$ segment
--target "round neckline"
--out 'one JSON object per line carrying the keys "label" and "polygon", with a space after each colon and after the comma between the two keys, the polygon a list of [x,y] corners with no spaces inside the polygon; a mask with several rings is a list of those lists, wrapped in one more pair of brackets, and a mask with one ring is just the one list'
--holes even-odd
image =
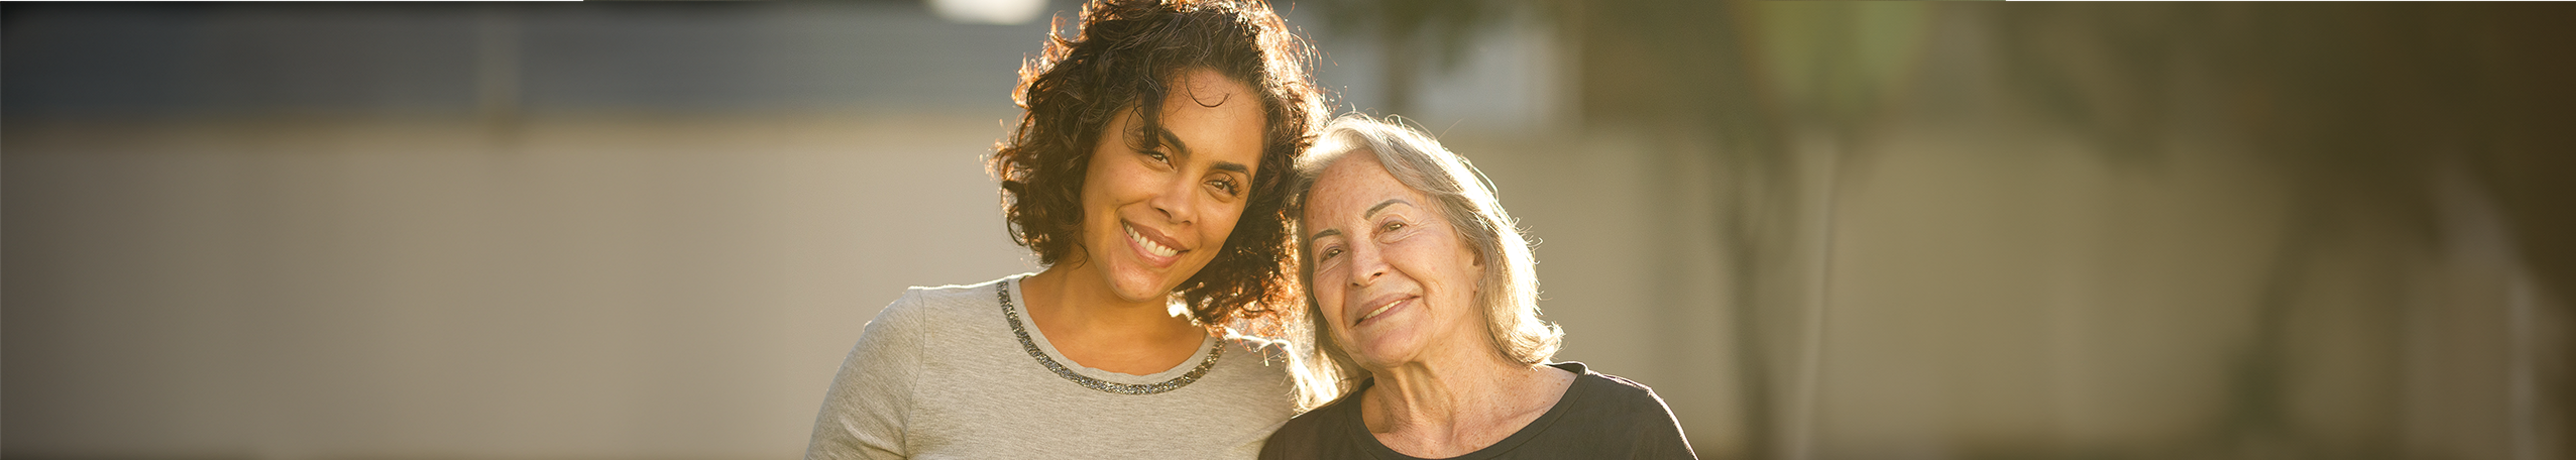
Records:
{"label": "round neckline", "polygon": [[1219,340],[1215,335],[1206,333],[1193,355],[1172,367],[1152,374],[1140,375],[1123,373],[1090,367],[1064,356],[1040,328],[1036,326],[1027,309],[1026,290],[1022,288],[1022,281],[1035,273],[1025,273],[1008,279],[1002,289],[1008,289],[1012,301],[1010,307],[1020,320],[1027,322],[1024,326],[1030,340],[1046,357],[1081,375],[1108,382],[1131,385],[1147,385],[1167,382],[1184,375],[1198,368],[1214,352]]}
{"label": "round neckline", "polygon": [[[1544,413],[1505,438],[1485,447],[1460,455],[1435,460],[1467,460],[1493,458],[1508,452],[1536,437],[1564,415],[1584,394],[1578,390],[1590,376],[1587,365],[1576,361],[1565,361],[1546,365],[1574,373],[1575,381],[1568,385],[1555,404]],[[1362,387],[1343,398],[1351,402],[1344,411],[1350,435],[1363,441],[1362,447],[1378,456],[1397,459],[1434,460],[1411,456],[1392,449],[1370,432],[1361,413],[1359,398],[1374,385],[1374,377],[1362,382]]]}

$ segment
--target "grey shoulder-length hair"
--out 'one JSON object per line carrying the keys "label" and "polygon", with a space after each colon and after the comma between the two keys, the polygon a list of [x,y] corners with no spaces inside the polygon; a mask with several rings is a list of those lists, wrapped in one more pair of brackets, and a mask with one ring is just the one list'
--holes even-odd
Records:
{"label": "grey shoulder-length hair", "polygon": [[1355,153],[1371,154],[1401,184],[1436,201],[1441,215],[1484,264],[1475,301],[1483,307],[1487,328],[1496,351],[1506,358],[1526,365],[1549,361],[1561,346],[1562,329],[1539,318],[1538,291],[1531,245],[1514,220],[1499,203],[1490,182],[1464,158],[1448,150],[1424,132],[1398,123],[1355,114],[1338,117],[1327,125],[1309,152],[1297,160],[1295,181],[1290,196],[1288,214],[1297,220],[1299,281],[1306,291],[1305,321],[1291,330],[1291,336],[1303,336],[1297,375],[1301,406],[1312,409],[1341,396],[1368,375],[1317,322],[1324,318],[1313,294],[1313,263],[1302,240],[1307,231],[1302,218],[1315,184],[1323,170]]}

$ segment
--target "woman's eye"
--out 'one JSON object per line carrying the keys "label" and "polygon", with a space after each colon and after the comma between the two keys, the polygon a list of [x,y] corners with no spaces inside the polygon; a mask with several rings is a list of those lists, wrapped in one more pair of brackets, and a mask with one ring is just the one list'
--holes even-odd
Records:
{"label": "woman's eye", "polygon": [[1209,182],[1210,185],[1218,189],[1229,196],[1236,196],[1240,194],[1239,186],[1232,179],[1217,179]]}
{"label": "woman's eye", "polygon": [[1165,163],[1169,162],[1168,156],[1158,151],[1146,150],[1141,152],[1142,154],[1157,162]]}
{"label": "woman's eye", "polygon": [[1398,221],[1392,221],[1383,225],[1381,232],[1384,233],[1390,233],[1401,230],[1405,227],[1405,223]]}
{"label": "woman's eye", "polygon": [[1319,252],[1319,260],[1329,260],[1339,255],[1343,252],[1341,248],[1337,247],[1329,247]]}

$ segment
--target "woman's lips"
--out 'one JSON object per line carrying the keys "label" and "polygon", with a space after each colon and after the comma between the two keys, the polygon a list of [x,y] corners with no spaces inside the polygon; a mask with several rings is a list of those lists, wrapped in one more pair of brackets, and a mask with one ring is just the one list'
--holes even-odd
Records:
{"label": "woman's lips", "polygon": [[1383,300],[1373,304],[1377,306],[1368,310],[1354,321],[1355,326],[1393,310],[1400,306],[1408,305],[1413,300],[1419,297],[1406,295]]}
{"label": "woman's lips", "polygon": [[1122,227],[1125,231],[1128,241],[1137,253],[1150,263],[1158,267],[1168,266],[1176,260],[1179,253],[1185,252],[1160,243],[1133,226],[1122,223]]}

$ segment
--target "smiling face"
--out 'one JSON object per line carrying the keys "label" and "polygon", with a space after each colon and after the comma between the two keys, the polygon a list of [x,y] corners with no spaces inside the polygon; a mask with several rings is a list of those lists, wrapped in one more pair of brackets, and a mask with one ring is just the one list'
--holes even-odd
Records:
{"label": "smiling face", "polygon": [[[1171,93],[1151,109],[1158,110],[1160,129],[1144,131],[1136,109],[1123,110],[1106,126],[1087,167],[1081,198],[1083,217],[1077,269],[1097,273],[1115,295],[1128,302],[1163,302],[1172,290],[1206,266],[1219,254],[1246,206],[1264,145],[1265,125],[1259,97],[1250,87],[1210,70],[1197,69],[1174,79]],[[1146,142],[1136,136],[1152,136],[1160,142]]]}
{"label": "smiling face", "polygon": [[1311,289],[1322,314],[1321,324],[1358,364],[1373,371],[1423,361],[1441,353],[1491,349],[1481,311],[1475,300],[1482,267],[1474,252],[1441,215],[1437,201],[1398,182],[1367,150],[1349,153],[1318,175],[1303,215],[1307,255],[1312,258]]}

